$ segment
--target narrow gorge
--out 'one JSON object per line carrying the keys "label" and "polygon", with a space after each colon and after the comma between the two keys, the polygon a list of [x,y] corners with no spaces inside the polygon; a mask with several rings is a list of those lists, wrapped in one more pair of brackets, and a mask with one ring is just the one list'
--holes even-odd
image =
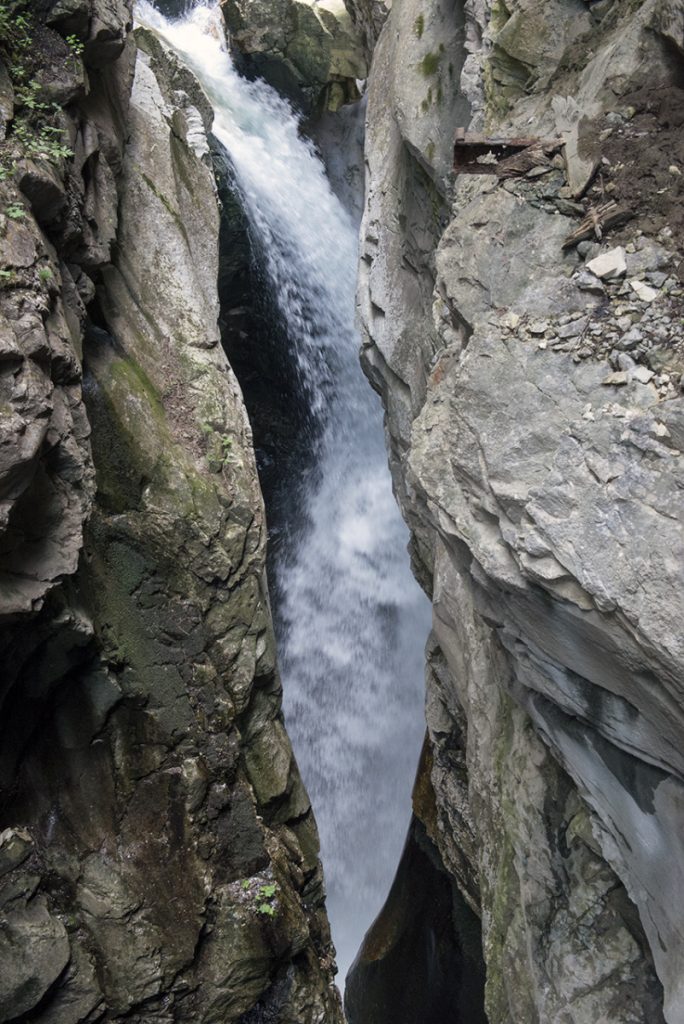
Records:
{"label": "narrow gorge", "polygon": [[684,730],[684,0],[393,0],[52,0],[0,1],[0,1024],[162,1024],[684,1024],[684,793],[680,752]]}

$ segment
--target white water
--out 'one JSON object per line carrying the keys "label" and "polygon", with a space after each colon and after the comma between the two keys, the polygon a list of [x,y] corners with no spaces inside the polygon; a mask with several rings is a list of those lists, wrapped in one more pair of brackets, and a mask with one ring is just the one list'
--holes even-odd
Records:
{"label": "white water", "polygon": [[298,123],[290,107],[262,82],[250,83],[237,74],[222,42],[221,15],[212,0],[206,0],[178,22],[165,21],[145,0],[137,7],[137,17],[165,38],[197,76],[215,109],[214,133],[229,153],[250,224],[250,231],[283,318],[305,398],[322,429],[316,435],[318,472],[300,481],[307,516],[286,538],[279,571],[279,643],[287,726],[319,825],[331,923],[342,979],[370,923],[382,905],[398,863],[410,814],[410,793],[423,733],[423,648],[429,626],[429,606],[410,573],[406,548],[408,535],[393,498],[384,443],[380,404],[361,372],[353,313],[358,238],[354,224],[330,189],[323,167],[310,145],[300,137]]}

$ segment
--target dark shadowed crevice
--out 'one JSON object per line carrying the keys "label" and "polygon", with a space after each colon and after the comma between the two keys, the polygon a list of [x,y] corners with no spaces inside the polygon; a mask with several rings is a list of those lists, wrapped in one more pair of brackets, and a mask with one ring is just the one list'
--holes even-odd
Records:
{"label": "dark shadowed crevice", "polygon": [[[295,368],[286,327],[273,299],[272,290],[260,265],[258,248],[252,240],[229,158],[219,143],[214,141],[213,157],[221,205],[218,288],[220,307],[219,324],[222,344],[241,387],[252,429],[258,471],[267,513],[269,532],[269,565],[272,569],[282,557],[281,540],[287,531],[295,528],[305,514],[302,493],[293,483],[304,474],[315,472],[317,439],[322,425],[315,421]],[[270,571],[271,586],[277,590],[276,573]]]}
{"label": "dark shadowed crevice", "polygon": [[384,907],[369,930],[347,980],[345,1007],[349,1024],[487,1024],[484,1009],[484,973],[480,923],[442,867],[439,856],[422,823],[414,817],[395,879]]}

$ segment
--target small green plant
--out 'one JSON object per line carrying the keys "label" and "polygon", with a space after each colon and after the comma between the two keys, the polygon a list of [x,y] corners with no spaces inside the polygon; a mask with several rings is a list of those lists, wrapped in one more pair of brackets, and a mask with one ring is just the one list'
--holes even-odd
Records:
{"label": "small green plant", "polygon": [[416,18],[414,24],[414,31],[418,39],[421,39],[424,31],[425,24],[425,20],[424,16],[421,12]]}
{"label": "small green plant", "polygon": [[39,279],[41,282],[46,284],[53,280],[54,275],[50,267],[43,267],[39,269],[38,274]]}
{"label": "small green plant", "polygon": [[[15,158],[30,157],[47,160],[54,163],[73,156],[71,149],[65,144],[64,129],[58,126],[63,113],[60,106],[41,98],[42,86],[37,77],[40,65],[33,39],[31,16],[21,12],[26,6],[25,0],[0,0],[0,54],[9,71],[14,90],[16,116],[7,137],[6,144],[13,146]],[[0,180],[5,180],[8,174],[5,167]],[[74,37],[77,47],[83,45]]]}
{"label": "small green plant", "polygon": [[13,220],[20,220],[26,217],[26,211],[23,206],[13,203],[6,206],[5,212],[8,217]]}
{"label": "small green plant", "polygon": [[257,912],[262,915],[272,917],[276,916],[276,908],[274,902],[278,890],[276,884],[261,885],[257,893]]}
{"label": "small green plant", "polygon": [[0,51],[7,55],[14,55],[18,51],[23,54],[30,48],[32,40],[31,31],[31,22],[29,17],[18,12],[19,5],[16,0],[3,0],[0,4]]}
{"label": "small green plant", "polygon": [[233,446],[233,438],[227,434],[222,434],[215,430],[210,424],[205,421],[200,421],[199,425],[202,432],[207,440],[207,456],[210,466],[215,466],[215,471],[219,471],[234,461]]}
{"label": "small green plant", "polygon": [[[63,143],[64,130],[49,124],[42,124],[37,128],[31,125],[26,118],[21,118],[14,122],[13,136],[21,145],[24,152],[30,156],[49,160],[54,163],[73,156],[73,151]],[[49,106],[41,103],[37,109]],[[55,105],[50,105],[59,111],[59,107]]]}
{"label": "small green plant", "polygon": [[16,98],[17,106],[25,107],[30,110],[34,110],[47,109],[47,105],[39,102],[38,97],[40,90],[40,83],[33,78],[25,85],[17,89],[16,94]]}
{"label": "small green plant", "polygon": [[2,269],[4,270],[0,270],[0,282],[9,283],[14,280],[15,274],[14,270],[6,270]]}
{"label": "small green plant", "polygon": [[74,57],[80,58],[84,50],[84,44],[75,34],[66,35],[66,42],[72,52]]}
{"label": "small green plant", "polygon": [[258,914],[269,917],[275,917],[277,912],[277,907],[275,903],[278,891],[278,886],[274,883],[263,884],[258,887],[255,892],[250,893],[253,884],[253,880],[248,878],[243,880],[240,884],[242,891],[250,894],[254,901],[254,908]]}

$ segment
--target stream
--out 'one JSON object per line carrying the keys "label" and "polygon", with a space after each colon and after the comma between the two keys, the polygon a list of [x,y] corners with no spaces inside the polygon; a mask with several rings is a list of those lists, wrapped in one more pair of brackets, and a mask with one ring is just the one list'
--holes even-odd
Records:
{"label": "stream", "polygon": [[306,416],[303,441],[310,453],[294,483],[298,513],[290,518],[278,545],[274,614],[278,636],[286,723],[318,823],[333,939],[337,950],[341,982],[390,887],[400,856],[410,815],[410,795],[423,734],[423,650],[430,623],[429,604],[411,575],[407,553],[408,533],[393,496],[385,446],[381,405],[361,371],[355,317],[357,226],[333,192],[314,146],[302,135],[297,114],[269,85],[239,76],[227,51],[219,5],[204,1],[179,20],[167,20],[145,0],[136,9],[137,20],[157,32],[197,76],[215,111],[214,134],[227,153],[248,223],[251,246],[279,316]]}

